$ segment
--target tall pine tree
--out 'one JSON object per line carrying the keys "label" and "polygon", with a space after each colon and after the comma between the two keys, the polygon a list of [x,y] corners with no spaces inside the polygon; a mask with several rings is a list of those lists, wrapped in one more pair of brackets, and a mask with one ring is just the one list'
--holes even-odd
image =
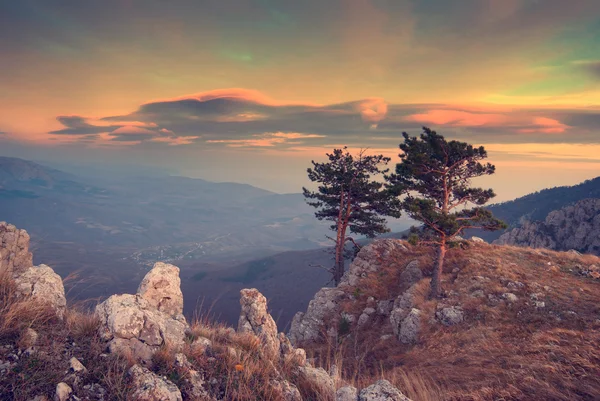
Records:
{"label": "tall pine tree", "polygon": [[303,188],[303,192],[308,204],[318,209],[314,215],[320,220],[328,220],[334,222],[329,228],[336,232],[335,243],[335,262],[333,267],[329,270],[336,285],[339,283],[344,273],[344,251],[346,243],[350,241],[357,245],[353,238],[348,236],[349,232],[371,238],[380,233],[388,232],[385,218],[381,215],[399,216],[399,212],[393,212],[390,203],[396,201],[387,191],[383,182],[374,181],[373,177],[387,173],[388,169],[384,168],[391,159],[380,155],[365,155],[363,150],[355,157],[345,149],[334,149],[333,153],[326,153],[329,161],[325,163],[318,163],[312,160],[313,168],[307,169],[309,179],[319,184],[317,191],[313,191]]}
{"label": "tall pine tree", "polygon": [[494,174],[496,167],[489,163],[484,164],[480,162],[488,156],[483,146],[475,147],[466,143],[453,140],[449,141],[427,127],[423,127],[423,132],[419,138],[410,136],[403,131],[404,143],[399,144],[401,163],[397,164],[395,174],[386,177],[389,186],[396,195],[405,195],[401,202],[400,208],[412,218],[422,223],[427,234],[426,239],[422,243],[434,245],[438,250],[431,283],[431,297],[439,297],[441,293],[441,276],[448,243],[452,241],[466,229],[479,228],[491,231],[506,228],[505,224],[493,216],[490,211],[480,207],[496,195],[492,189],[471,188],[471,178]]}

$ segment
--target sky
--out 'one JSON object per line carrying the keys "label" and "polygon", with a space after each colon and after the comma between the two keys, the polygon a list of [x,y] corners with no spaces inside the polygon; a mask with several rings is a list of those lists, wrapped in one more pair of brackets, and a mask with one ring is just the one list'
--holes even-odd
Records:
{"label": "sky", "polygon": [[397,163],[402,131],[417,136],[424,125],[447,137],[485,146],[498,172],[480,183],[495,188],[500,202],[546,187],[575,184],[600,175],[600,1],[596,0],[135,0],[0,0],[0,155],[52,162],[87,163],[154,169],[211,180],[245,182],[278,192],[299,192],[307,183],[306,170],[312,160],[323,160],[327,151],[346,145],[353,151],[363,148],[392,157],[392,163]]}

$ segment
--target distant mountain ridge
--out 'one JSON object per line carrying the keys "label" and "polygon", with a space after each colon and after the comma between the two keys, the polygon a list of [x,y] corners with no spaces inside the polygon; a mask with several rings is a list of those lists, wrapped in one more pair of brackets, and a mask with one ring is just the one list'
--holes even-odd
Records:
{"label": "distant mountain ridge", "polygon": [[533,247],[564,251],[573,249],[582,253],[588,253],[600,255],[600,198],[583,199],[572,205],[550,212],[543,221],[525,222],[520,226],[505,233],[493,243]]}
{"label": "distant mountain ridge", "polygon": [[[517,227],[525,221],[539,221],[544,220],[549,213],[584,199],[591,198],[600,198],[600,176],[575,185],[550,188],[535,192],[513,200],[497,204],[493,204],[486,207],[496,216],[508,224],[510,229]],[[468,236],[473,235],[479,236],[490,242],[500,237],[506,231],[488,232],[480,230],[470,230],[467,234]]]}

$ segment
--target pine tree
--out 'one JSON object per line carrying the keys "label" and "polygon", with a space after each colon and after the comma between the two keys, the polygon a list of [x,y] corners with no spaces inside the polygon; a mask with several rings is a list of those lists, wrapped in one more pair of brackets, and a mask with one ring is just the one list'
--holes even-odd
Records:
{"label": "pine tree", "polygon": [[335,243],[335,262],[333,267],[329,269],[335,284],[338,285],[344,273],[344,251],[346,243],[350,241],[358,248],[358,244],[347,233],[359,234],[371,238],[380,233],[389,232],[384,215],[400,216],[398,212],[389,205],[397,200],[389,195],[383,182],[375,181],[372,177],[387,173],[389,169],[382,169],[391,159],[380,155],[365,155],[363,150],[355,157],[345,149],[334,149],[333,153],[326,153],[329,161],[325,163],[318,163],[312,160],[313,168],[307,168],[309,180],[320,184],[316,192],[303,188],[303,192],[308,204],[318,209],[315,213],[316,219],[332,221],[331,230],[336,232]]}
{"label": "pine tree", "polygon": [[[386,177],[389,187],[397,195],[404,194],[400,208],[412,218],[423,223],[427,236],[421,243],[437,246],[438,250],[431,283],[431,297],[439,297],[441,293],[441,277],[447,246],[466,229],[479,228],[490,231],[506,228],[506,224],[495,218],[490,211],[480,207],[496,195],[492,189],[475,188],[470,186],[472,178],[493,174],[496,167],[489,163],[483,164],[479,162],[487,157],[487,153],[483,146],[475,147],[466,143],[453,140],[449,141],[427,127],[423,127],[423,132],[419,138],[410,136],[403,131],[404,142],[399,145],[401,152],[401,163],[397,164],[395,173]],[[468,208],[470,204],[476,207]]]}

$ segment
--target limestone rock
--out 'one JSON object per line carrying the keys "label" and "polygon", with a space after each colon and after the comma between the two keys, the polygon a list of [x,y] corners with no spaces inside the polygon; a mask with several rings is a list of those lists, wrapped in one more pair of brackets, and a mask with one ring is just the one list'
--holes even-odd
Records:
{"label": "limestone rock", "polygon": [[324,326],[327,319],[339,314],[339,305],[341,301],[346,295],[343,290],[336,288],[322,288],[309,303],[306,313],[298,312],[292,322],[289,334],[292,344],[297,345],[301,342],[318,340],[326,329]]}
{"label": "limestone rock", "polygon": [[87,372],[87,370],[83,364],[76,358],[72,357],[69,362],[70,370],[71,372],[78,373],[83,373]]}
{"label": "limestone rock", "polygon": [[436,316],[441,323],[447,326],[455,325],[462,322],[464,318],[464,313],[461,307],[455,306],[450,307],[446,307],[442,308],[436,312]]}
{"label": "limestone rock", "polygon": [[130,349],[137,359],[148,362],[153,352],[166,342],[176,348],[181,348],[184,343],[185,333],[189,327],[183,316],[179,315],[175,318],[158,310],[139,295],[122,294],[112,296],[97,306],[95,312],[100,322],[99,332],[102,339],[107,341],[111,352],[125,352]]}
{"label": "limestone rock", "polygon": [[359,397],[359,401],[412,401],[403,394],[388,381],[386,380],[379,380],[374,384],[360,391]]}
{"label": "limestone rock", "polygon": [[280,353],[280,342],[278,336],[277,327],[273,319],[267,310],[267,299],[256,289],[242,289],[240,302],[241,306],[241,312],[238,324],[238,332],[242,333],[247,332],[254,333],[261,341],[266,354],[274,356]]}
{"label": "limestone rock", "polygon": [[307,365],[299,368],[299,377],[304,381],[308,383],[310,387],[319,391],[326,394],[335,394],[335,386],[333,378],[322,368],[315,368]]}
{"label": "limestone rock", "polygon": [[0,273],[5,272],[11,275],[18,275],[33,265],[33,259],[32,254],[29,250],[30,237],[28,233],[24,230],[17,229],[14,225],[4,222],[0,222]]}
{"label": "limestone rock", "polygon": [[423,274],[419,266],[418,260],[413,260],[407,265],[400,275],[399,279],[400,283],[399,282],[400,288],[398,289],[402,292],[405,291],[423,278]]}
{"label": "limestone rock", "polygon": [[505,244],[538,248],[546,248],[561,251],[574,250],[581,253],[589,253],[600,255],[600,199],[593,198],[581,200],[573,205],[567,206],[561,209],[550,212],[544,220],[532,222],[526,221],[519,227],[512,229],[501,236],[494,244]]}
{"label": "limestone rock", "polygon": [[470,241],[478,243],[486,243],[486,241],[481,238],[476,236],[472,236],[470,239]]}
{"label": "limestone rock", "polygon": [[61,382],[57,384],[55,392],[54,401],[68,401],[73,391],[71,387],[67,384],[63,382]]}
{"label": "limestone rock", "polygon": [[32,266],[15,276],[15,282],[17,289],[17,295],[24,297],[31,297],[31,299],[50,306],[56,313],[59,318],[63,317],[66,307],[66,301],[63,283],[59,275],[55,273],[53,269],[43,264],[36,267]]}
{"label": "limestone rock", "polygon": [[181,283],[179,275],[179,267],[161,262],[157,262],[151,270],[146,275],[141,282],[138,288],[137,293],[151,305],[158,309],[158,310],[174,317],[183,313],[183,295],[180,287]]}
{"label": "limestone rock", "polygon": [[133,388],[134,390],[131,396],[132,401],[182,401],[182,396],[176,385],[165,379],[156,375],[146,368],[137,365],[133,365],[128,372],[131,377]]}
{"label": "limestone rock", "polygon": [[280,399],[284,401],[303,401],[300,393],[297,387],[293,384],[285,380],[272,380],[269,384],[276,399]]}
{"label": "limestone rock", "polygon": [[393,239],[381,239],[363,247],[350,265],[348,270],[342,278],[340,286],[357,286],[360,280],[368,275],[378,271],[381,267],[383,262],[388,259],[389,255],[396,252],[407,251],[406,245],[401,241]]}
{"label": "limestone rock", "polygon": [[338,401],[357,401],[358,399],[358,391],[355,387],[351,386],[343,386],[336,391],[336,395],[335,400]]}
{"label": "limestone rock", "polygon": [[27,328],[22,334],[20,339],[19,342],[19,347],[23,349],[27,349],[36,345],[39,335],[36,331],[30,328]]}
{"label": "limestone rock", "polygon": [[421,311],[413,307],[405,319],[401,322],[399,331],[398,335],[398,339],[404,344],[408,344],[415,343],[418,339],[420,329],[420,325]]}

